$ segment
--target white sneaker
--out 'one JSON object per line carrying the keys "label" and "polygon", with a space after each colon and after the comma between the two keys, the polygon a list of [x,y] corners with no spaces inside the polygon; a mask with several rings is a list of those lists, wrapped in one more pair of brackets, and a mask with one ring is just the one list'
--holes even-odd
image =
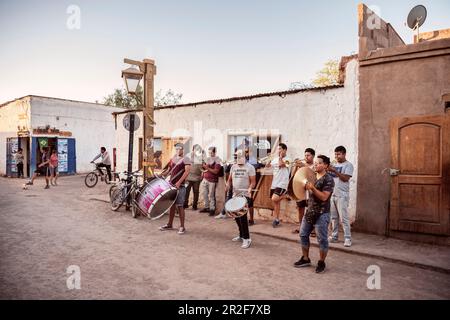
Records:
{"label": "white sneaker", "polygon": [[242,238],[238,236],[238,237],[233,238],[232,241],[235,242],[242,241],[243,239]]}
{"label": "white sneaker", "polygon": [[224,214],[220,214],[216,216],[215,215],[215,219],[226,219],[226,215]]}
{"label": "white sneaker", "polygon": [[345,247],[351,247],[352,246],[352,242],[351,239],[345,239],[344,246]]}
{"label": "white sneaker", "polygon": [[243,243],[241,247],[241,248],[245,249],[249,248],[252,242],[252,240],[250,239],[243,239]]}

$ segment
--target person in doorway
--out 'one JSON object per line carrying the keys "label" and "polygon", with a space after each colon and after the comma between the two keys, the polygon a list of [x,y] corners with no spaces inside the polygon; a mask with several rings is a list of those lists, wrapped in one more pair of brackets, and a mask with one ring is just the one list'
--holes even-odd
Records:
{"label": "person in doorway", "polygon": [[330,159],[323,155],[319,155],[314,163],[314,167],[316,174],[317,181],[315,183],[307,182],[306,187],[309,193],[308,205],[307,210],[302,220],[300,234],[302,250],[302,258],[293,265],[298,268],[306,267],[311,265],[311,261],[309,257],[310,239],[311,231],[316,228],[317,239],[319,244],[319,251],[320,257],[316,269],[316,273],[321,273],[325,271],[325,261],[328,251],[329,246],[328,239],[328,227],[330,220],[330,200],[334,187],[334,179],[326,172],[330,164]]}
{"label": "person in doorway", "polygon": [[215,212],[216,202],[216,197],[215,193],[217,184],[219,179],[219,172],[221,168],[221,163],[220,159],[216,155],[216,147],[213,146],[208,149],[209,153],[209,157],[207,158],[205,163],[202,164],[203,172],[203,179],[201,183],[201,188],[205,207],[199,212],[208,212],[210,216],[214,216]]}
{"label": "person in doorway", "polygon": [[50,175],[50,182],[52,186],[57,186],[58,170],[58,156],[57,151],[58,150],[54,149],[50,157],[49,167]]}
{"label": "person in doorway", "polygon": [[18,150],[14,157],[16,162],[18,178],[22,178],[24,177],[24,173],[23,169],[24,165],[24,159],[23,150],[22,148],[18,148]]}
{"label": "person in doorway", "polygon": [[188,203],[191,189],[193,192],[193,200],[192,209],[197,211],[198,207],[199,194],[201,179],[202,181],[202,166],[204,153],[200,145],[197,144],[192,147],[192,152],[188,155],[191,161],[191,169],[187,178],[187,182],[186,195],[184,205],[184,209],[189,207]]}
{"label": "person in doorway", "polygon": [[350,219],[348,210],[349,202],[349,198],[350,180],[353,175],[354,167],[346,158],[346,147],[340,146],[335,149],[335,155],[336,163],[328,168],[328,172],[333,176],[335,184],[335,191],[331,199],[331,209],[332,229],[332,233],[330,241],[333,243],[338,243],[339,227],[339,223],[341,219],[344,232],[344,247],[351,247],[352,243]]}
{"label": "person in doorway", "polygon": [[[236,163],[232,166],[227,184],[227,191],[232,185],[233,191],[233,197],[238,196],[246,196],[248,208],[253,208],[253,200],[251,196],[252,191],[255,187],[256,181],[256,173],[254,167],[247,162],[246,163],[245,155],[242,151],[238,151]],[[245,249],[249,248],[252,242],[250,236],[247,213],[242,216],[235,219],[239,229],[239,235],[231,240],[234,242],[243,241],[241,248]]]}
{"label": "person in doorway", "polygon": [[[109,181],[113,180],[112,179],[111,170],[111,161],[109,153],[107,152],[105,147],[101,147],[100,152],[91,162],[91,163],[95,163],[95,159],[96,160],[101,157],[102,160],[100,164],[99,162],[97,165],[100,169],[100,167],[105,167],[106,169]],[[103,176],[103,172],[99,169],[100,174]]]}
{"label": "person in doorway", "polygon": [[39,164],[37,169],[35,170],[31,179],[26,185],[33,185],[35,180],[36,179],[38,175],[43,175],[45,176],[46,184],[45,189],[49,189],[50,187],[49,183],[50,181],[50,173],[49,169],[50,157],[48,151],[48,147],[43,147],[41,151],[42,156],[41,157],[41,163]]}
{"label": "person in doorway", "polygon": [[271,162],[266,165],[273,168],[273,177],[270,194],[274,208],[274,219],[272,225],[275,228],[280,225],[279,215],[280,217],[280,204],[282,200],[286,198],[286,195],[289,183],[290,165],[290,160],[287,156],[287,147],[285,143],[280,143],[277,152],[277,156]]}
{"label": "person in doorway", "polygon": [[[292,174],[293,178],[297,172],[297,170],[303,167],[307,167],[311,169],[312,170],[314,170],[314,166],[315,150],[311,148],[307,148],[304,153],[304,160],[298,161],[300,160],[295,160],[295,167]],[[299,227],[295,229],[294,229],[293,233],[297,234],[300,232],[301,224],[304,214],[305,209],[307,206],[307,199],[305,200],[299,201],[296,203],[298,212],[299,223]],[[315,234],[314,229],[310,236],[315,236]]]}
{"label": "person in doorway", "polygon": [[184,145],[178,142],[175,146],[176,152],[175,156],[169,162],[166,170],[161,174],[164,176],[170,175],[170,183],[175,186],[178,190],[178,194],[174,204],[170,207],[169,220],[167,224],[159,228],[160,232],[161,231],[173,230],[173,222],[175,215],[176,209],[178,209],[180,221],[180,227],[177,234],[184,234],[186,231],[184,223],[185,221],[185,212],[184,205],[185,201],[186,191],[185,181],[190,172],[191,168],[191,161],[189,157],[184,156]]}

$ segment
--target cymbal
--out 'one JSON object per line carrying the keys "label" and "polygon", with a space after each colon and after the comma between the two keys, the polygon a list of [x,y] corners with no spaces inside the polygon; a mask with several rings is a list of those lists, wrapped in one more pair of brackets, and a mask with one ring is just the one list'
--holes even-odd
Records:
{"label": "cymbal", "polygon": [[292,187],[296,200],[299,201],[306,200],[306,192],[307,192],[305,188],[307,182],[315,183],[316,181],[316,176],[313,170],[308,167],[303,167],[299,169],[298,169],[293,179]]}

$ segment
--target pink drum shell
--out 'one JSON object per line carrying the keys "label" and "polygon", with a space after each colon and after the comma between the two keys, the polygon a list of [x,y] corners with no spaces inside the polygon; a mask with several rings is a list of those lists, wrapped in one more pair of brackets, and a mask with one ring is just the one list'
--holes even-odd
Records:
{"label": "pink drum shell", "polygon": [[[164,211],[168,209],[173,204],[176,199],[177,189],[171,184],[167,181],[161,178],[155,178],[149,182],[141,189],[137,198],[136,202],[140,210],[145,213],[151,216],[156,204],[159,202],[160,204],[159,209]],[[164,200],[164,203],[160,202]],[[156,216],[159,213],[155,213]]]}

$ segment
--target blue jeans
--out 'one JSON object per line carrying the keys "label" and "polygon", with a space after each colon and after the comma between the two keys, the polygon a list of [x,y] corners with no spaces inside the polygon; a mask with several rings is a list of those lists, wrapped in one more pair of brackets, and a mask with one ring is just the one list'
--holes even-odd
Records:
{"label": "blue jeans", "polygon": [[330,222],[330,213],[324,213],[319,216],[314,226],[306,221],[305,216],[303,217],[301,225],[300,236],[301,244],[304,249],[308,249],[310,246],[310,235],[315,226],[317,238],[319,245],[320,251],[327,252],[329,247],[328,236],[328,226]]}
{"label": "blue jeans", "polygon": [[184,205],[186,193],[186,188],[183,183],[178,190],[178,194],[176,199],[175,204],[178,207],[183,207]]}

